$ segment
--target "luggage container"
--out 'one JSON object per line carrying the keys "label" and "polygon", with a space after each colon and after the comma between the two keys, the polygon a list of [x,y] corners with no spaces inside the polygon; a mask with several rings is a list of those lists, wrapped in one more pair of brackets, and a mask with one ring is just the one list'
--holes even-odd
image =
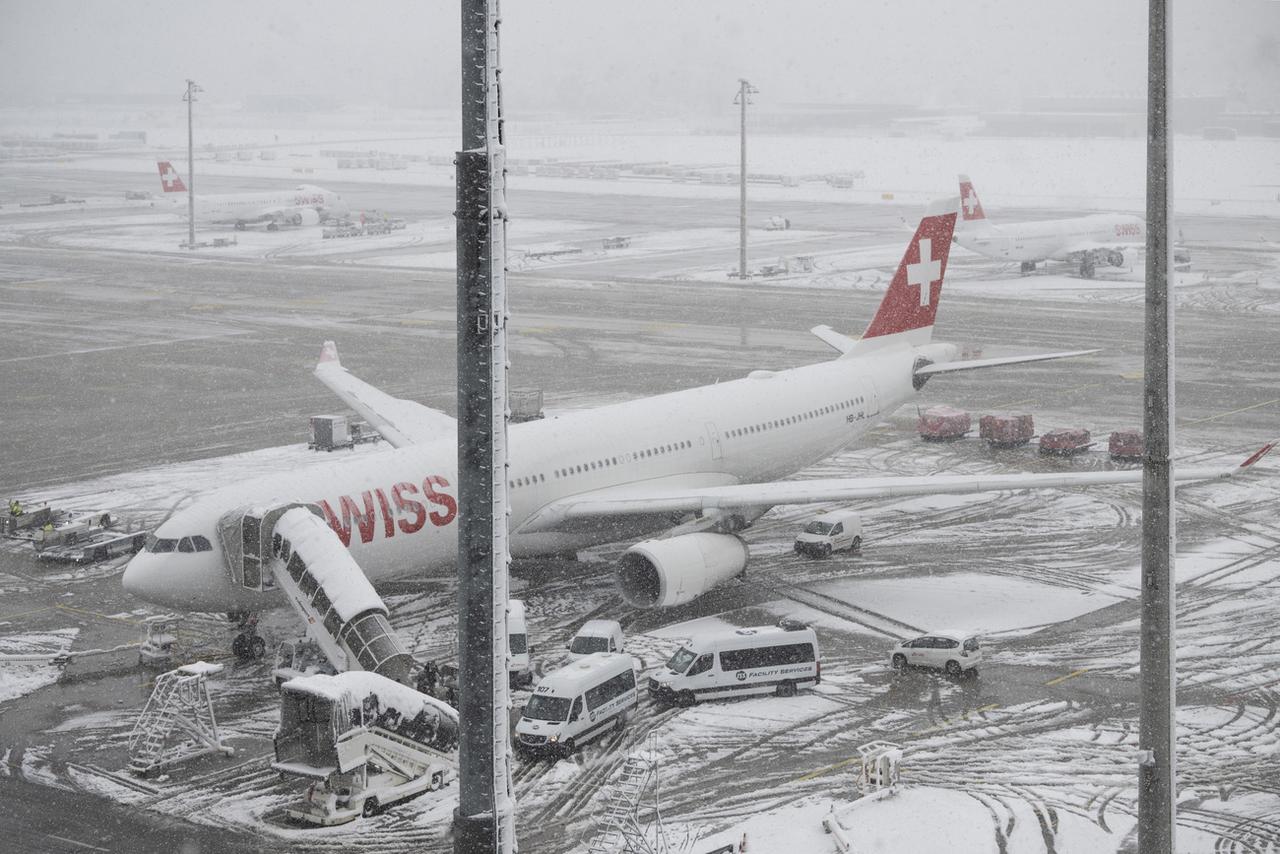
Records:
{"label": "luggage container", "polygon": [[1114,431],[1110,434],[1108,445],[1109,453],[1112,460],[1131,462],[1141,460],[1144,452],[1144,438],[1142,430],[1137,428]]}
{"label": "luggage container", "polygon": [[941,405],[926,409],[918,419],[917,430],[922,439],[929,441],[946,441],[964,437],[971,429],[972,423],[970,413],[949,406]]}
{"label": "luggage container", "polygon": [[1063,456],[1068,456],[1085,451],[1092,446],[1090,431],[1080,428],[1064,428],[1046,432],[1041,437],[1039,443],[1039,453],[1044,454],[1051,454]]}
{"label": "luggage container", "polygon": [[979,437],[987,442],[992,447],[1010,448],[1027,444],[1034,434],[1034,422],[1032,414],[1021,413],[1017,414],[990,414],[982,416],[979,420]]}

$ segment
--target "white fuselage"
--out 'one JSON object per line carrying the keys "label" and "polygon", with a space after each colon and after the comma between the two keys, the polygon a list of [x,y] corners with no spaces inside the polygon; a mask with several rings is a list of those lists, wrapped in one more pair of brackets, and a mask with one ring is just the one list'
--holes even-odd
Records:
{"label": "white fuselage", "polygon": [[[350,209],[339,194],[311,185],[305,185],[289,190],[247,193],[215,194],[195,194],[195,212],[197,220],[217,224],[274,221],[287,223],[294,214],[301,216],[310,211],[333,216],[344,216]],[[176,208],[175,213],[183,217],[187,216],[188,202],[186,193],[168,195]]]}
{"label": "white fuselage", "polygon": [[1081,251],[1080,246],[1099,245],[1124,246],[1141,244],[1145,239],[1145,224],[1141,218],[1131,215],[1098,214],[1068,219],[995,225],[984,219],[959,223],[955,232],[955,241],[961,246],[989,257],[1024,262],[1037,262],[1046,260],[1073,261]]}
{"label": "white fuselage", "polygon": [[[881,417],[913,396],[912,368],[920,354],[939,362],[954,358],[955,348],[944,343],[913,347],[902,344],[856,356],[778,372],[756,371],[746,378],[509,426],[512,552],[516,556],[559,553],[671,527],[670,517],[619,517],[541,533],[520,533],[544,507],[560,498],[622,486],[638,492],[647,488],[716,486],[766,481],[792,474],[854,442]],[[156,530],[156,537],[174,539],[201,534],[214,544],[213,551],[142,553],[132,561],[123,579],[127,590],[168,607],[207,611],[254,609],[280,604],[271,595],[234,588],[215,537],[218,518],[236,508],[291,500],[317,504],[370,581],[413,573],[452,571],[457,553],[456,440],[445,440],[308,468],[288,476],[258,479],[215,491],[175,514]]]}

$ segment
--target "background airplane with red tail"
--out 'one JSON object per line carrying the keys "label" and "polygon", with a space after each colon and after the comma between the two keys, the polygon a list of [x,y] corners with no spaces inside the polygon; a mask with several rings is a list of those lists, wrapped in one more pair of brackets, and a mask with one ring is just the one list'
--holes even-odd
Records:
{"label": "background airplane with red tail", "polygon": [[[195,213],[197,220],[217,224],[232,224],[239,230],[254,225],[264,225],[269,230],[276,230],[283,225],[314,225],[326,219],[345,217],[349,212],[349,207],[339,194],[314,185],[300,185],[292,189],[253,193],[213,194],[196,194],[195,199]],[[180,215],[186,216],[188,187],[170,162],[161,160],[157,164],[163,189],[167,199],[173,194],[181,194],[182,198],[174,202]]]}
{"label": "background airplane with red tail", "polygon": [[988,257],[1021,262],[1022,273],[1033,272],[1037,263],[1049,260],[1065,261],[1076,265],[1082,277],[1092,278],[1099,265],[1132,266],[1137,253],[1144,249],[1145,223],[1140,217],[1121,214],[1096,214],[1066,219],[1012,223],[997,226],[988,219],[971,180],[967,175],[960,175],[959,221],[955,231],[955,241],[961,246]]}
{"label": "background airplane with red tail", "polygon": [[[1089,354],[1091,350],[961,361],[956,345],[932,341],[957,213],[928,214],[918,225],[875,316],[860,339],[821,325],[811,331],[837,352],[833,359],[785,370],[754,370],[738,379],[508,426],[511,551],[515,557],[561,554],[601,543],[632,542],[613,569],[620,595],[634,607],[664,607],[684,604],[743,573],[750,556],[740,532],[773,506],[925,495],[1141,482],[1141,470],[784,480],[846,447],[915,396],[935,375]],[[246,507],[303,501],[324,517],[370,580],[455,571],[458,544],[456,420],[442,412],[387,395],[345,371],[332,342],[326,342],[315,375],[383,435],[395,449],[228,486],[170,515],[128,566],[122,581],[127,591],[170,608],[204,611],[246,611],[284,604],[280,592],[237,589],[219,546],[218,523]],[[1261,453],[1241,464],[1176,468],[1177,481],[1227,477],[1255,462]]]}

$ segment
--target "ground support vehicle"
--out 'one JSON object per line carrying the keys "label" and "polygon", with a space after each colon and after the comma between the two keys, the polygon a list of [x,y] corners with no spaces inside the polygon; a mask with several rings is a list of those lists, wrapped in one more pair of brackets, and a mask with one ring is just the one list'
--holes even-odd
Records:
{"label": "ground support vehicle", "polygon": [[108,513],[95,513],[77,519],[55,525],[49,522],[32,533],[32,540],[38,559],[75,563],[90,563],[141,551],[146,544],[147,530],[120,530],[114,527],[114,521]]}
{"label": "ground support vehicle", "polygon": [[917,424],[917,431],[921,438],[927,441],[947,441],[964,437],[971,429],[972,423],[970,413],[945,405],[940,405],[925,410],[919,417]]}
{"label": "ground support vehicle", "polygon": [[613,620],[589,620],[577,631],[565,648],[569,651],[568,660],[573,661],[595,652],[624,652],[624,635],[620,624]]}
{"label": "ground support vehicle", "polygon": [[625,724],[628,713],[639,705],[633,658],[625,653],[596,652],[565,666],[544,677],[523,709],[516,727],[513,749],[522,756],[539,755],[568,756],[581,746]]}
{"label": "ground support vehicle", "polygon": [[276,761],[271,766],[283,776],[298,776],[313,781],[302,801],[285,808],[288,817],[297,821],[325,826],[345,823],[361,816],[371,816],[396,803],[443,787],[457,775],[458,720],[456,711],[447,705],[376,673],[354,671],[333,675],[315,675],[292,679],[281,686],[281,722],[274,739]]}
{"label": "ground support vehicle", "polygon": [[859,513],[847,511],[833,511],[819,514],[807,523],[794,542],[794,551],[798,554],[802,554],[814,557],[826,557],[837,551],[847,550],[856,551],[860,549],[862,542],[862,521]]}
{"label": "ground support vehicle", "polygon": [[1139,428],[1112,431],[1109,438],[1108,448],[1111,459],[1117,461],[1132,462],[1141,460],[1145,449],[1143,431]]}
{"label": "ground support vehicle", "polygon": [[990,414],[981,416],[979,420],[979,437],[987,442],[992,448],[1010,448],[1027,444],[1034,435],[1034,420],[1031,414],[1022,413],[1018,414]]}
{"label": "ground support vehicle", "polygon": [[1070,456],[1087,450],[1093,444],[1088,430],[1081,428],[1066,428],[1048,431],[1041,436],[1039,442],[1039,453],[1049,455]]}
{"label": "ground support vehicle", "polygon": [[525,608],[523,600],[508,599],[507,622],[509,650],[508,667],[509,683],[512,688],[533,683],[533,673],[531,662],[532,647],[528,643],[528,632],[525,614]]}
{"label": "ground support vehicle", "polygon": [[697,636],[678,649],[662,670],[650,677],[648,687],[650,696],[659,702],[690,705],[700,700],[770,694],[786,697],[794,696],[798,689],[813,687],[821,682],[821,665],[816,635],[812,629],[793,620],[784,620],[780,625],[721,630]]}

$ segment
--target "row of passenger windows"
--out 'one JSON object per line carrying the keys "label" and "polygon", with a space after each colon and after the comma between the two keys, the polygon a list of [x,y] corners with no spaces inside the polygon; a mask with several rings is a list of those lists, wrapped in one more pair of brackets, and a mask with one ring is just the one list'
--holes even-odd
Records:
{"label": "row of passenger windows", "polygon": [[[794,416],[729,430],[725,436],[733,438],[791,425],[863,404],[865,397],[856,397]],[[594,461],[590,461],[554,471],[553,478],[565,478],[622,464],[619,457],[607,457]],[[682,440],[671,444],[662,445],[634,452],[635,459],[645,459],[692,448],[692,441]],[[544,473],[510,480],[508,486],[513,489],[546,482]]]}
{"label": "row of passenger windows", "polygon": [[796,424],[822,416],[863,404],[865,398],[857,397],[793,416],[729,430],[726,434],[729,438],[734,438]]}
{"label": "row of passenger windows", "polygon": [[[625,459],[614,456],[586,462],[553,471],[553,479],[566,478],[596,470],[600,470],[621,465]],[[646,459],[693,448],[692,441],[682,440],[670,444],[662,445],[634,452],[634,459]],[[545,482],[545,474],[538,474],[509,481],[509,487],[513,489]]]}
{"label": "row of passenger windows", "polygon": [[197,535],[179,539],[165,538],[158,538],[149,533],[145,547],[145,551],[153,553],[171,553],[176,551],[183,553],[205,552],[212,551],[211,543],[205,536]]}

